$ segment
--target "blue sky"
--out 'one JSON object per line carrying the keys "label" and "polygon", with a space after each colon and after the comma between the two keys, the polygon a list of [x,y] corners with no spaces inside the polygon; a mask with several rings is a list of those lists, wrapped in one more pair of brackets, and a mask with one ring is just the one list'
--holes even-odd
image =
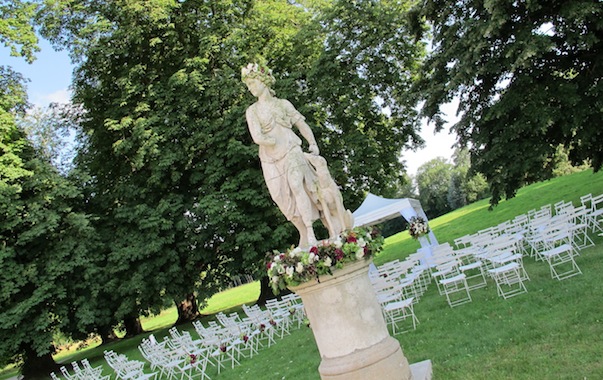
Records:
{"label": "blue sky", "polygon": [[[0,46],[0,64],[12,66],[14,70],[19,72],[31,81],[27,84],[29,102],[40,107],[45,107],[52,102],[64,103],[69,101],[70,94],[69,89],[71,81],[73,67],[66,51],[55,52],[47,40],[40,39],[39,44],[41,51],[36,54],[37,59],[30,65],[22,58],[10,57],[8,48]],[[450,134],[445,130],[434,135],[433,126],[423,125],[421,135],[426,142],[426,147],[416,152],[404,152],[403,158],[406,162],[409,173],[414,175],[419,166],[432,159],[439,156],[449,159],[454,151],[451,147],[455,141],[455,136]],[[446,108],[449,115],[453,115],[455,107],[451,105]]]}
{"label": "blue sky", "polygon": [[41,51],[36,54],[37,59],[32,64],[28,64],[23,57],[11,57],[9,49],[0,45],[0,64],[11,66],[15,71],[19,72],[31,81],[26,84],[28,90],[29,102],[40,107],[45,107],[51,102],[67,102],[69,99],[68,89],[71,82],[72,70],[72,65],[66,51],[59,52],[55,52],[49,43],[45,40],[40,39],[39,44]]}

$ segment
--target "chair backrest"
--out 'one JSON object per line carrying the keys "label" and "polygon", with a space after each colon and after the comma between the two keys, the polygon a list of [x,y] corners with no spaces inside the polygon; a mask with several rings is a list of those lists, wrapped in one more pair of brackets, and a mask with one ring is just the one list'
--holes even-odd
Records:
{"label": "chair backrest", "polygon": [[73,377],[74,376],[70,374],[65,366],[61,366],[60,369],[60,370],[62,374],[67,380],[71,380]]}
{"label": "chair backrest", "polygon": [[580,200],[582,204],[583,205],[588,209],[590,209],[592,205],[591,203],[592,199],[592,194],[590,193],[580,197]]}
{"label": "chair backrest", "polygon": [[71,363],[72,366],[75,374],[78,375],[82,373],[82,370],[81,370],[77,361],[75,361]]}
{"label": "chair backrest", "polygon": [[594,211],[603,208],[603,194],[601,194],[591,198],[591,210]]}

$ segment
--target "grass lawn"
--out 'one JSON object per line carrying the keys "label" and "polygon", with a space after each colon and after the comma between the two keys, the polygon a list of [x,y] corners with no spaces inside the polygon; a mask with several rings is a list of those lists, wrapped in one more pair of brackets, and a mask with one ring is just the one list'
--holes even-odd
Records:
{"label": "grass lawn", "polygon": [[[498,297],[494,283],[488,278],[488,287],[472,291],[473,302],[451,309],[433,284],[414,309],[420,323],[416,329],[396,336],[410,363],[431,358],[436,379],[603,379],[603,338],[603,318],[602,313],[603,285],[599,279],[603,269],[603,237],[594,237],[596,246],[583,250],[576,261],[584,274],[562,281],[551,279],[547,263],[525,257],[524,264],[531,279],[526,284],[528,292],[506,300]],[[578,206],[580,196],[588,193],[599,194],[603,192],[603,174],[587,171],[529,186],[519,191],[516,198],[502,202],[491,212],[486,199],[430,221],[430,225],[439,241],[452,243],[455,238],[492,226],[535,208],[561,200],[572,201]],[[317,370],[320,357],[310,329],[303,326],[269,348],[264,348],[252,359],[242,359],[241,365],[218,374],[209,370],[212,379],[320,379]],[[111,349],[134,359],[143,360],[137,348],[144,335],[99,347],[92,347],[58,357],[57,361],[68,362],[86,357],[95,365],[105,365],[105,373],[112,373],[103,358],[103,350]],[[259,293],[258,282],[225,291],[213,297],[203,312],[209,314],[228,309],[238,310],[238,305],[253,303]],[[386,239],[385,249],[374,259],[377,265],[396,259],[402,259],[420,247],[405,231]],[[161,339],[176,319],[175,310],[170,308],[155,317],[143,320],[143,327]],[[15,374],[14,370],[6,369],[0,375],[2,379]],[[195,334],[191,324],[178,327]]]}

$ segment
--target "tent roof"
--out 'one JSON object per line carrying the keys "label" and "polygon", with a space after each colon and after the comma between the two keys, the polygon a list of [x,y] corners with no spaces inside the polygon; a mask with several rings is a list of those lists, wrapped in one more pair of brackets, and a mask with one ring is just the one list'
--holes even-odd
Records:
{"label": "tent roof", "polygon": [[410,209],[415,211],[415,213],[422,209],[419,201],[415,199],[409,198],[392,199],[384,198],[369,193],[366,198],[357,210],[353,212],[355,227],[376,224],[400,216],[401,210]]}

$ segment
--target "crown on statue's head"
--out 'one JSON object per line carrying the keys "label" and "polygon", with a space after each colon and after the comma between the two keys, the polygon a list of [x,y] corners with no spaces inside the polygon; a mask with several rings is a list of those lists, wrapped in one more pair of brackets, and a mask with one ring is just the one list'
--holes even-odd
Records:
{"label": "crown on statue's head", "polygon": [[250,63],[241,69],[241,75],[242,81],[246,81],[248,79],[257,79],[259,80],[269,87],[271,87],[276,81],[272,74],[272,70],[269,69],[266,65],[255,63]]}

